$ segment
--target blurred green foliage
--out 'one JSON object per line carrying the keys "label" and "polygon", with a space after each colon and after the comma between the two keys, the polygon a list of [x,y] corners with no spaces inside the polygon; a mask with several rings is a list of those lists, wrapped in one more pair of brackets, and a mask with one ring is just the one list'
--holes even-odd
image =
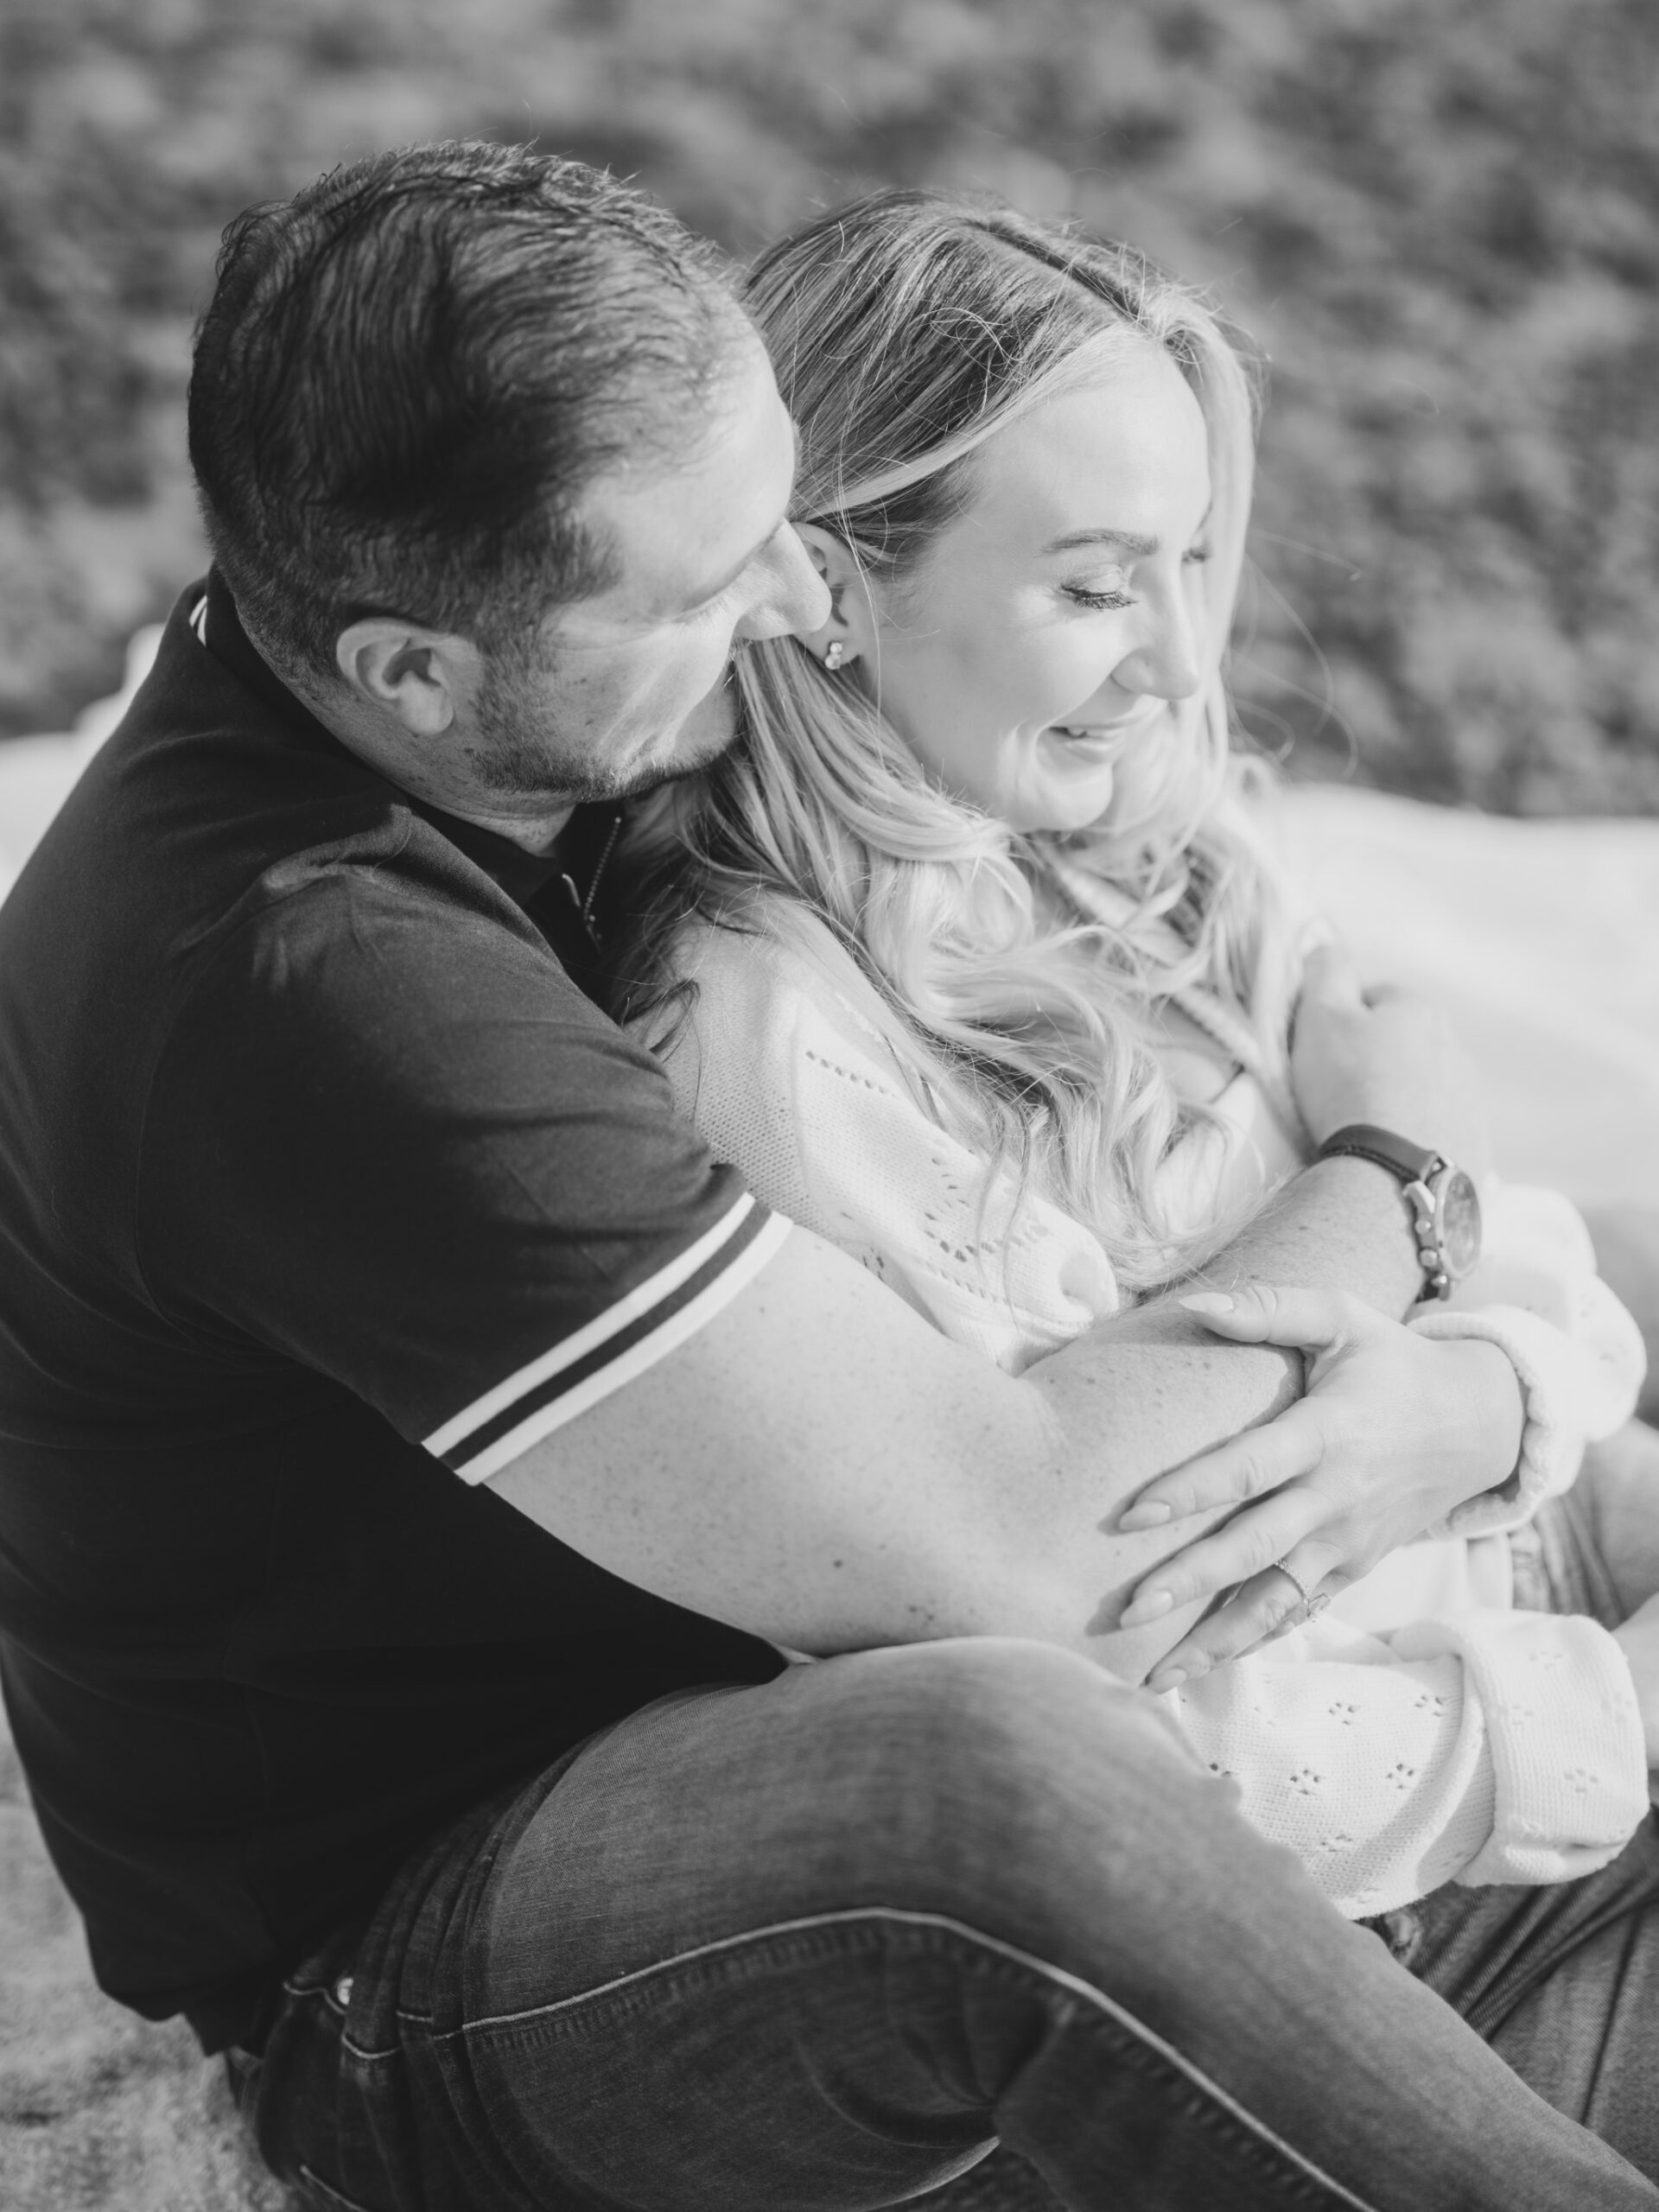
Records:
{"label": "blurred green foliage", "polygon": [[1353,773],[1388,787],[1517,812],[1659,810],[1659,10],[1651,0],[29,0],[0,1],[0,728],[50,728],[115,680],[124,633],[162,609],[200,561],[182,448],[181,399],[191,321],[209,289],[217,232],[238,208],[375,146],[447,134],[528,138],[636,173],[690,219],[743,252],[814,209],[880,181],[970,182],[1125,237],[1216,290],[1273,359],[1253,580],[1235,676],[1246,725],[1303,774]]}

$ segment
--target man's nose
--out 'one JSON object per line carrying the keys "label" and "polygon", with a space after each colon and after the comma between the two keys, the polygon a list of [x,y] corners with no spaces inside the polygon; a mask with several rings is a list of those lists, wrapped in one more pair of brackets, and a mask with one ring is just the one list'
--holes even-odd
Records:
{"label": "man's nose", "polygon": [[790,634],[808,635],[822,628],[830,617],[831,605],[830,592],[798,534],[786,524],[766,556],[764,584],[753,607],[738,623],[734,635],[747,641]]}

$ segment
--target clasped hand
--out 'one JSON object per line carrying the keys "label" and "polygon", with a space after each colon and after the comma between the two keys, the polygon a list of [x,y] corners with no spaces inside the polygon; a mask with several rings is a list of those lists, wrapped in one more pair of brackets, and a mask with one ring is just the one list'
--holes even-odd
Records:
{"label": "clasped hand", "polygon": [[1232,1503],[1241,1508],[1223,1525],[1170,1557],[1140,1583],[1119,1624],[1134,1628],[1201,1598],[1232,1592],[1153,1669],[1147,1687],[1166,1690],[1240,1654],[1286,1624],[1309,1592],[1334,1594],[1470,1497],[1505,1482],[1518,1459],[1523,1414],[1521,1389],[1507,1357],[1484,1339],[1429,1340],[1344,1293],[1253,1284],[1228,1295],[1205,1292],[1179,1300],[1209,1330],[1234,1342],[1300,1349],[1309,1359],[1305,1395],[1280,1415],[1154,1479],[1117,1518],[1121,1529],[1147,1529]]}

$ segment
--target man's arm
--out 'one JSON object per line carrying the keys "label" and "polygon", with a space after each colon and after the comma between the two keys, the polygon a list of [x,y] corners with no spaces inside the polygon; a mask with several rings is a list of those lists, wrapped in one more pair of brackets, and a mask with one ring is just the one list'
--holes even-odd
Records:
{"label": "man's arm", "polygon": [[[461,1476],[491,1479],[546,1528],[619,1573],[688,1605],[808,1649],[997,1628],[1099,1647],[1132,1574],[1174,1549],[1166,1531],[1131,1536],[1107,1517],[1144,1480],[1292,1402],[1294,1374],[1281,1351],[1216,1343],[1185,1313],[1126,1315],[1016,1381],[938,1335],[856,1264],[798,1232],[779,1233],[670,1109],[661,1071],[555,972],[533,935],[481,915],[470,931],[388,869],[325,872],[280,906],[281,928],[241,927],[221,938],[176,1011],[150,1082],[137,1228],[148,1282],[186,1319],[331,1377]],[[1309,1269],[1323,1249],[1325,1280],[1399,1308],[1412,1289],[1408,1217],[1382,1169],[1346,1160],[1316,1168],[1231,1256],[1240,1268]],[[1395,1476],[1387,1454],[1434,1395],[1395,1386],[1376,1393],[1360,1461]],[[1454,1452],[1450,1490],[1417,1525],[1510,1471]],[[1369,1077],[1349,1118],[1384,1118]],[[1435,1347],[1436,1373],[1452,1371],[1461,1347]],[[1401,1125],[1438,1137],[1438,1122],[1414,1111]],[[1147,1642],[1173,1642],[1179,1612]]]}
{"label": "man's arm", "polygon": [[[1138,1678],[1197,1618],[1201,1596],[1128,1630],[1116,1624],[1138,1581],[1234,1511],[1239,1497],[1165,1527],[1123,1529],[1118,1512],[1153,1479],[1292,1408],[1301,1388],[1301,1357],[1268,1344],[1219,1343],[1170,1296],[1110,1319],[1014,1379],[940,1337],[861,1268],[799,1230],[756,1281],[688,1344],[491,1478],[497,1490],[547,1529],[624,1578],[795,1648],[820,1651],[957,1633],[1012,1633],[1062,1642]],[[1397,1328],[1378,1332],[1381,1357],[1349,1366],[1345,1389],[1317,1401],[1331,1424],[1330,1469],[1352,1492],[1356,1473],[1398,1515],[1402,1468],[1417,1471],[1394,1542],[1510,1473],[1519,1433],[1520,1391],[1503,1357],[1487,1344],[1425,1344]],[[1393,993],[1364,997],[1341,956],[1329,950],[1310,961],[1294,1038],[1292,1072],[1303,1116],[1316,1139],[1347,1121],[1402,1128],[1477,1166],[1483,1132],[1471,1072],[1434,1009]],[[1315,1284],[1397,1318],[1421,1292],[1420,1263],[1395,1181],[1370,1162],[1344,1157],[1311,1166],[1205,1271],[1205,1286]],[[1250,1576],[1281,1551],[1253,1551],[1265,1525],[1261,1506],[1236,1515],[1224,1538],[1230,1555],[1205,1592]]]}
{"label": "man's arm", "polygon": [[[1171,1530],[1120,1531],[1116,1513],[1150,1478],[1287,1407],[1299,1390],[1300,1358],[1268,1346],[1219,1344],[1170,1300],[1110,1319],[1014,1379],[940,1336],[861,1267],[799,1230],[753,1281],[686,1344],[491,1478],[493,1487],[546,1529],[625,1580],[791,1647],[819,1652],[958,1634],[1017,1634],[1067,1644],[1136,1678],[1192,1622],[1192,1605],[1134,1631],[1113,1626],[1135,1580],[1178,1547]],[[1311,1168],[1226,1256],[1239,1274],[1311,1268],[1355,1297],[1402,1311],[1418,1287],[1412,1244],[1394,1183],[1367,1162],[1340,1159]],[[1514,1444],[1484,1442],[1479,1409],[1514,1381],[1489,1345],[1424,1345],[1399,1331],[1422,1376],[1380,1391],[1356,1451],[1408,1451],[1411,1427],[1442,1431],[1460,1403],[1470,1415],[1445,1444],[1463,1495],[1504,1478]],[[1181,1524],[1181,1544],[1228,1509]]]}

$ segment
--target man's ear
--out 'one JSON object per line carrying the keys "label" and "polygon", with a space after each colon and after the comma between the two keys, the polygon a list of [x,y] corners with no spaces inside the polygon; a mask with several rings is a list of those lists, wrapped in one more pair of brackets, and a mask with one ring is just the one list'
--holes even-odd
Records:
{"label": "man's ear", "polygon": [[428,631],[387,617],[367,617],[347,626],[336,639],[336,661],[343,678],[359,700],[391,715],[415,734],[435,738],[448,729],[478,688],[482,674],[482,655],[471,641],[452,634]]}
{"label": "man's ear", "polygon": [[796,525],[797,532],[830,590],[831,604],[830,620],[817,631],[802,634],[802,641],[821,659],[837,644],[843,649],[836,664],[844,667],[862,658],[870,667],[875,663],[877,620],[870,580],[844,540],[834,532],[812,522]]}

